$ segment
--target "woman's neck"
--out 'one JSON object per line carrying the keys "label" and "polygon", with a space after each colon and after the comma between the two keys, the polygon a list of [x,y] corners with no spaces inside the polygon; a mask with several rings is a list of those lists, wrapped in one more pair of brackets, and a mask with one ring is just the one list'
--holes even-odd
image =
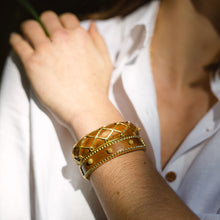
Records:
{"label": "woman's neck", "polygon": [[[205,83],[206,83],[209,76],[207,73],[208,67],[212,66],[213,63],[219,62],[220,58],[220,31],[215,27],[219,27],[220,20],[214,19],[220,16],[219,14],[215,15],[210,12],[210,6],[208,14],[212,15],[212,19],[205,14],[202,4],[203,0],[197,1],[201,3],[195,6],[193,2],[189,0],[162,0],[156,24],[155,31],[151,46],[152,52],[152,64],[154,70],[158,68],[164,71],[153,71],[157,74],[159,74],[160,82],[168,84],[173,87],[179,89],[195,85],[200,86]],[[220,2],[219,0],[210,0],[208,4],[212,4],[212,1]],[[217,13],[215,6],[213,9],[213,13]]]}

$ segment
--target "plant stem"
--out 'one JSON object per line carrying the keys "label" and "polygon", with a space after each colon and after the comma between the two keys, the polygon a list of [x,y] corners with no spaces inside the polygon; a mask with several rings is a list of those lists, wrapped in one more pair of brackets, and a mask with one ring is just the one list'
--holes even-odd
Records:
{"label": "plant stem", "polygon": [[33,7],[28,1],[29,0],[18,0],[19,3],[33,16],[39,23],[43,29],[45,33],[49,38],[50,36],[44,25],[42,23],[37,12],[36,11]]}

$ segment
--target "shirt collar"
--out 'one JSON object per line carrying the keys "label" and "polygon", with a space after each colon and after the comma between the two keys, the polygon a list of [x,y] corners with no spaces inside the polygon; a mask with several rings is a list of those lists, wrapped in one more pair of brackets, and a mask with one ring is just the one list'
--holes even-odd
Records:
{"label": "shirt collar", "polygon": [[129,15],[124,18],[122,22],[122,35],[120,53],[117,62],[116,61],[117,66],[122,64],[127,64],[133,61],[137,56],[142,48],[149,46],[151,38],[152,38],[157,15],[159,9],[160,1],[158,0],[154,0],[141,7],[141,8]]}
{"label": "shirt collar", "polygon": [[[140,8],[136,11],[125,17],[122,21],[122,35],[120,52],[116,61],[115,66],[117,67],[132,64],[140,52],[141,49],[146,47],[149,48],[150,46],[151,40],[154,33],[154,29],[158,12],[159,11],[160,1],[158,0],[153,0]],[[220,101],[220,68],[214,75],[210,81],[212,91]]]}
{"label": "shirt collar", "polygon": [[[144,45],[145,43],[146,45],[146,40],[153,35],[154,28],[158,11],[159,9],[160,2],[159,0],[155,0],[148,3],[146,4],[136,11],[124,19],[124,36],[127,37],[130,35],[130,36],[134,36],[134,35],[139,32],[136,32],[135,29],[141,27],[144,29],[144,35],[142,36],[144,39]],[[147,36],[146,34],[147,31]],[[143,42],[139,42],[142,43],[143,43]]]}

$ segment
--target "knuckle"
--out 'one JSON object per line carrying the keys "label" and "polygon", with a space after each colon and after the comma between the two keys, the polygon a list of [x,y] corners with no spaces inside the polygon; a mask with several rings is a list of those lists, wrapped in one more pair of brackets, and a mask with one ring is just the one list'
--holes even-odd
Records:
{"label": "knuckle", "polygon": [[74,31],[74,34],[83,40],[87,39],[88,37],[88,33],[85,29],[80,26],[78,27],[76,27]]}
{"label": "knuckle", "polygon": [[75,14],[68,12],[61,14],[60,17],[62,19],[74,19],[74,20],[79,22],[79,20]]}
{"label": "knuckle", "polygon": [[54,40],[60,42],[68,42],[70,38],[70,36],[69,32],[65,29],[61,28],[57,28],[54,32],[53,37]]}
{"label": "knuckle", "polygon": [[35,71],[45,65],[45,60],[49,59],[48,58],[47,54],[42,53],[42,51],[34,51],[36,52],[31,55],[32,56],[27,57],[25,63],[25,67],[29,70],[34,71],[32,72],[37,72]]}
{"label": "knuckle", "polygon": [[21,28],[23,29],[30,28],[37,25],[38,24],[37,21],[33,20],[27,20],[21,23]]}
{"label": "knuckle", "polygon": [[26,59],[25,64],[25,68],[26,66],[27,70],[31,70],[35,68],[35,67],[38,62],[39,61],[35,58],[37,57],[33,55],[33,56],[30,57]]}
{"label": "knuckle", "polygon": [[40,19],[43,20],[44,20],[49,17],[56,15],[56,13],[55,12],[51,10],[47,10],[47,11],[42,12],[40,16]]}
{"label": "knuckle", "polygon": [[44,54],[48,51],[51,49],[50,48],[48,42],[41,42],[41,44],[39,44],[35,51],[37,52],[35,53]]}
{"label": "knuckle", "polygon": [[22,42],[18,42],[14,45],[17,50],[17,51],[22,52],[24,52],[24,48],[25,50],[24,44],[20,43]]}
{"label": "knuckle", "polygon": [[68,31],[62,28],[58,28],[54,31],[54,35],[55,39],[57,37],[67,37],[68,35]]}
{"label": "knuckle", "polygon": [[87,50],[90,48],[90,44],[91,40],[89,35],[87,31],[81,27],[80,26],[76,28],[75,29],[73,32],[73,39],[75,43],[76,41],[76,45],[82,49],[82,51]]}

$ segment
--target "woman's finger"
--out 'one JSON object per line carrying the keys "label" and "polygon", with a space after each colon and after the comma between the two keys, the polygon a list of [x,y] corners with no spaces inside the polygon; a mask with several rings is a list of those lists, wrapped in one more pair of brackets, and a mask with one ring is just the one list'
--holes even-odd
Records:
{"label": "woman's finger", "polygon": [[89,28],[88,32],[90,35],[96,47],[101,53],[105,58],[107,61],[111,63],[110,56],[109,58],[109,53],[105,42],[103,38],[98,31],[97,27],[95,23],[95,22],[92,21]]}
{"label": "woman's finger", "polygon": [[20,35],[16,33],[12,33],[10,36],[10,37],[9,41],[11,45],[14,50],[18,55],[19,56],[23,63],[25,63],[25,62],[32,54],[34,52],[33,49],[27,41],[23,39]]}
{"label": "woman's finger", "polygon": [[81,25],[80,24],[80,23],[78,19],[74,14],[70,13],[65,13],[60,16],[60,20],[64,28],[65,27],[66,29],[70,29],[71,30]]}
{"label": "woman's finger", "polygon": [[49,39],[46,35],[43,29],[37,21],[33,20],[29,20],[24,22],[23,22],[21,26],[21,29],[23,33],[27,38],[34,48],[35,48],[41,44],[50,41]]}
{"label": "woman's finger", "polygon": [[51,11],[46,11],[41,14],[40,19],[43,24],[50,35],[50,36],[54,36],[52,35],[58,30],[63,28],[63,27],[60,21],[58,16],[55,12]]}

